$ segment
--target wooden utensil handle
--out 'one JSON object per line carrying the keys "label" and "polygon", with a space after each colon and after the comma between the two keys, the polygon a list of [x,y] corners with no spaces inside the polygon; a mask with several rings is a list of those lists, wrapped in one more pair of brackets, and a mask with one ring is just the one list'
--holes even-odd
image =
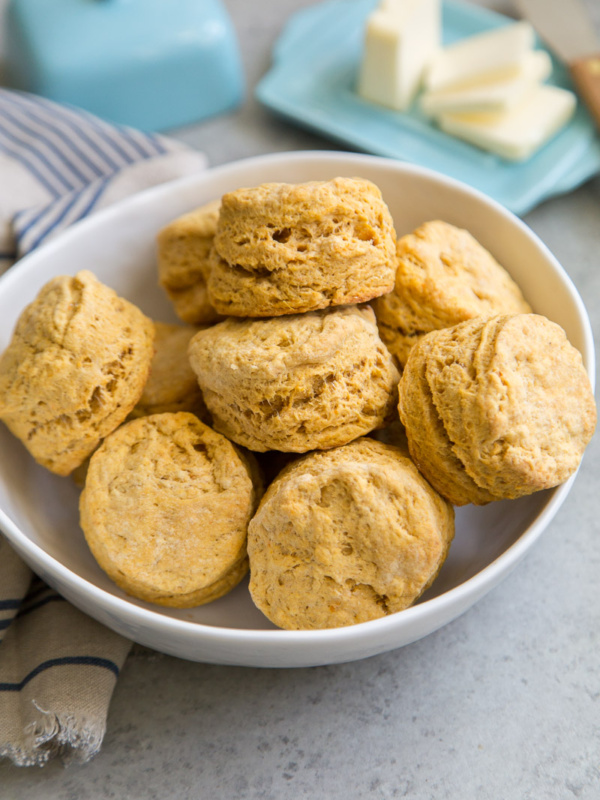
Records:
{"label": "wooden utensil handle", "polygon": [[571,76],[574,82],[579,94],[586,104],[594,118],[599,130],[600,130],[600,54],[574,60],[570,65]]}

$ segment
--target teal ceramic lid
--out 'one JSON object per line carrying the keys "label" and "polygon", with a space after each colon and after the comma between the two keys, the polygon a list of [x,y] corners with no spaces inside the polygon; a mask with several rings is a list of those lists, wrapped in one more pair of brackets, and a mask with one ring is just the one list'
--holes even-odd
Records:
{"label": "teal ceramic lid", "polygon": [[235,107],[241,100],[243,92],[242,72],[235,33],[220,0],[11,0],[7,16],[7,85],[86,109],[110,121],[131,125],[146,130],[159,130],[184,125]]}

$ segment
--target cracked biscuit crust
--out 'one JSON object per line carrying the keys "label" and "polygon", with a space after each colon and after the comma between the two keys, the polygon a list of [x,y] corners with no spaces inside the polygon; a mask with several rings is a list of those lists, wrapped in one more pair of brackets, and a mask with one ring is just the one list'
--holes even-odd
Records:
{"label": "cracked biscuit crust", "polygon": [[413,463],[397,448],[363,437],[348,445],[323,453],[310,453],[285,469],[269,487],[249,528],[248,548],[251,572],[250,591],[255,604],[277,626],[289,629],[319,629],[346,626],[385,616],[408,607],[431,585],[446,558],[454,533],[454,512],[452,506],[437,494],[421,475]]}
{"label": "cracked biscuit crust", "polygon": [[211,323],[219,317],[209,300],[207,286],[208,277],[210,269],[209,258],[219,215],[220,200],[215,200],[173,221],[162,229],[157,236],[157,251],[159,282],[172,302],[176,313],[181,320],[190,324]]}
{"label": "cracked biscuit crust", "polygon": [[561,484],[576,471],[596,424],[595,402],[580,354],[568,341],[562,328],[539,315],[524,314],[472,320],[428,335],[411,351],[400,385],[399,412],[405,425],[411,454],[432,485],[457,505],[515,498]]}
{"label": "cracked biscuit crust", "polygon": [[331,181],[300,184],[266,184],[250,189],[242,189],[224,195],[212,251],[209,284],[210,301],[219,312],[226,315],[258,317],[278,316],[367,301],[392,289],[395,271],[395,237],[392,218],[377,186],[363,179],[338,178]]}
{"label": "cracked biscuit crust", "polygon": [[153,351],[154,325],[136,306],[117,296],[115,292],[98,281],[92,273],[83,270],[74,277],[58,276],[43,287],[36,298],[21,314],[10,344],[0,359],[0,416],[38,462],[59,475],[67,475],[84,461],[103,438],[120,425],[138,401],[148,377]]}
{"label": "cracked biscuit crust", "polygon": [[372,310],[367,306],[349,306],[341,308],[262,320],[239,320],[231,318],[197,334],[190,344],[189,356],[216,429],[239,444],[260,452],[271,450],[302,452],[339,446],[381,426],[396,416],[394,407],[399,376],[391,357],[379,338]]}
{"label": "cracked biscuit crust", "polygon": [[246,536],[248,523],[257,506],[261,489],[254,466],[226,439],[202,423],[193,414],[182,412],[160,414],[138,419],[124,425],[107,438],[91,459],[85,487],[80,500],[81,525],[92,553],[104,571],[126,592],[141,599],[171,607],[191,607],[212,601],[232,589],[247,572]]}
{"label": "cracked biscuit crust", "polygon": [[374,306],[382,339],[401,365],[405,364],[411,348],[427,332],[452,326],[468,319],[506,314],[526,313],[531,311],[519,288],[501,265],[468,232],[441,221],[433,221],[423,224],[412,233],[399,239],[397,245],[398,263],[393,291],[375,301]]}

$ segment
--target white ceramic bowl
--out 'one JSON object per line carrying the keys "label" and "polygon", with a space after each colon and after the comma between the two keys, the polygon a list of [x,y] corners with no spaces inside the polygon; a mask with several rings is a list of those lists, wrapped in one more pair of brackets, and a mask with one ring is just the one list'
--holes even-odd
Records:
{"label": "white ceramic bowl", "polygon": [[[290,632],[275,629],[252,604],[245,583],[213,604],[190,610],[166,609],[129,598],[104,575],[90,554],[78,524],[78,492],[70,479],[54,476],[37,465],[4,426],[0,424],[0,526],[14,546],[37,573],[80,609],[127,637],[164,652],[192,660],[251,666],[306,666],[354,660],[403,646],[424,636],[457,617],[505,577],[533,545],[565,499],[573,479],[558,488],[514,501],[493,503],[483,508],[467,507],[457,510],[455,540],[438,580],[416,606],[385,618],[335,630]],[[398,234],[404,234],[426,220],[439,218],[467,229],[507,267],[536,311],[559,323],[581,353],[593,383],[593,339],[585,308],[570,280],[549,251],[521,221],[494,202],[463,185],[432,172],[395,161],[360,155],[304,152],[259,157],[221,167],[140,194],[81,223],[24,260],[0,279],[0,351],[7,345],[18,315],[50,278],[86,268],[157,320],[176,321],[166,298],[157,286],[154,250],[154,233],[170,220],[228,191],[269,181],[298,182],[342,176],[359,176],[373,180],[380,188],[393,216]]]}

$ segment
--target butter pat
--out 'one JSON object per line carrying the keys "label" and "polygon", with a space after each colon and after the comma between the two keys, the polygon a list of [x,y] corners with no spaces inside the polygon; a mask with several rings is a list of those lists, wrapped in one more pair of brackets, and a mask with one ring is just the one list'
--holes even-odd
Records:
{"label": "butter pat", "polygon": [[440,45],[441,37],[441,23],[440,0],[385,0],[368,18],[365,31],[364,50],[358,81],[358,92],[363,98],[395,110],[404,110],[409,107],[421,85],[425,69]]}
{"label": "butter pat", "polygon": [[516,78],[523,67],[523,60],[534,45],[535,39],[533,28],[526,22],[517,22],[506,26],[469,37],[442,49],[433,57],[426,75],[425,84],[427,89],[433,91],[449,88],[465,88],[475,85],[483,80],[502,80]]}
{"label": "butter pat", "polygon": [[525,160],[550,139],[569,121],[576,107],[576,98],[572,92],[557,87],[541,85],[534,89],[523,102],[513,109],[503,113],[444,113],[439,116],[438,121],[441,128],[448,133],[507,159],[517,161]]}
{"label": "butter pat", "polygon": [[426,92],[420,98],[421,109],[428,116],[435,116],[445,112],[500,112],[509,110],[517,105],[542,82],[550,76],[552,69],[551,57],[544,51],[533,51],[525,55],[516,77],[494,81],[484,80],[469,88],[454,90],[450,89]]}

